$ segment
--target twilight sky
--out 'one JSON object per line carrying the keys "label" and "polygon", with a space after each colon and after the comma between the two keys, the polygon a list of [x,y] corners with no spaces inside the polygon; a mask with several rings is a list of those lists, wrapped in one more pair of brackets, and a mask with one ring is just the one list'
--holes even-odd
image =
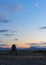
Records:
{"label": "twilight sky", "polygon": [[4,46],[8,47],[12,45],[10,44],[16,43],[18,47],[22,47],[26,48],[30,46],[46,46],[46,0],[0,0],[0,46]]}

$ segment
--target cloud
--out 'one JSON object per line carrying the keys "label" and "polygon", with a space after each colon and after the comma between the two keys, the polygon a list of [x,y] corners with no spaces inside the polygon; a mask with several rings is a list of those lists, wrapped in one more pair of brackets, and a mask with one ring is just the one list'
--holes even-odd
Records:
{"label": "cloud", "polygon": [[10,36],[13,36],[15,34],[1,34],[8,37]]}
{"label": "cloud", "polygon": [[26,45],[36,45],[36,43],[29,43]]}
{"label": "cloud", "polygon": [[6,44],[0,44],[0,46],[9,46]]}
{"label": "cloud", "polygon": [[[11,3],[6,3],[0,4],[0,11],[2,12],[3,10],[3,14],[5,12],[7,12],[8,9],[10,13],[11,11],[12,13],[17,11],[21,9],[22,7],[22,5],[20,4],[13,3],[9,2]],[[7,14],[8,13],[6,13],[6,14]]]}
{"label": "cloud", "polygon": [[10,30],[0,30],[0,33],[8,32]]}
{"label": "cloud", "polygon": [[6,23],[10,22],[10,20],[2,19],[0,19],[0,23]]}
{"label": "cloud", "polygon": [[42,45],[46,45],[46,42],[38,42],[36,43],[27,43],[27,45],[33,46]]}
{"label": "cloud", "polygon": [[8,12],[4,11],[1,10],[0,13],[0,23],[6,23],[11,22],[10,15],[9,17]]}
{"label": "cloud", "polygon": [[17,4],[13,9],[12,7],[12,11],[15,12],[21,9],[22,7],[22,5]]}
{"label": "cloud", "polygon": [[17,37],[16,39],[13,40],[18,41]]}
{"label": "cloud", "polygon": [[[3,4],[1,4],[0,9],[0,23],[6,23],[11,22],[10,16],[7,10],[7,6]],[[9,10],[9,9],[8,8],[8,10]]]}
{"label": "cloud", "polygon": [[[22,5],[18,4],[14,3],[16,2],[12,3],[11,2],[11,1],[7,3],[6,2],[4,3],[0,3],[0,23],[6,23],[11,22],[11,15],[12,14],[16,13],[18,11],[22,8]],[[11,14],[10,14],[10,13],[11,13]]]}
{"label": "cloud", "polygon": [[38,28],[42,30],[46,29],[46,26],[42,27]]}
{"label": "cloud", "polygon": [[[0,34],[1,35],[8,36],[6,37],[11,36],[15,35],[15,32],[18,32],[16,31],[6,29],[2,29],[1,28],[0,33],[6,33],[4,34]],[[8,32],[9,32],[9,33],[8,34]],[[17,39],[16,38],[16,40],[17,40]]]}
{"label": "cloud", "polygon": [[3,41],[0,41],[1,44]]}
{"label": "cloud", "polygon": [[19,31],[15,30],[17,31],[11,30],[12,33],[17,32]]}
{"label": "cloud", "polygon": [[46,44],[46,42],[44,41],[39,41],[39,43],[41,43]]}

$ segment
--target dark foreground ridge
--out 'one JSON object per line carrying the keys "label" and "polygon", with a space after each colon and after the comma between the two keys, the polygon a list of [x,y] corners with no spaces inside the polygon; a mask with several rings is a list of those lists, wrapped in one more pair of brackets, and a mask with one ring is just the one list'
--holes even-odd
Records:
{"label": "dark foreground ridge", "polygon": [[9,50],[11,51],[0,51],[0,65],[46,65],[46,50],[44,51],[42,51],[38,50],[40,51],[35,51],[23,50],[17,50],[16,52],[14,51]]}

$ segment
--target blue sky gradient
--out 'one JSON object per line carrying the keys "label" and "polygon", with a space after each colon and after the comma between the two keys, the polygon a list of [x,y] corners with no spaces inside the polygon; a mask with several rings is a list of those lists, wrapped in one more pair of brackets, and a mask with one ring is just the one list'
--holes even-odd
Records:
{"label": "blue sky gradient", "polygon": [[[0,41],[4,41],[5,40],[6,41],[13,40],[17,38],[19,42],[20,41],[24,41],[22,42],[26,44],[27,43],[35,43],[41,41],[46,42],[46,28],[43,27],[46,27],[46,0],[0,0],[0,30],[10,30],[8,31],[4,33],[5,32],[1,33],[0,31]],[[44,29],[40,29],[40,27],[42,28]],[[13,32],[12,32],[10,31],[15,31]],[[6,36],[7,33],[8,36]],[[16,31],[18,32],[14,32]],[[39,45],[41,45],[40,43]],[[12,35],[9,35],[10,34]]]}

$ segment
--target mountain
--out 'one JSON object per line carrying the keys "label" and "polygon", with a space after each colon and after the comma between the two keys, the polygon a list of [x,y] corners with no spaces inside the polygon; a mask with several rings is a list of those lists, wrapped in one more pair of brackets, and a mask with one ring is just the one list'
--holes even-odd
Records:
{"label": "mountain", "polygon": [[[17,50],[46,50],[46,46],[44,47],[35,47],[33,46],[29,48],[17,48]],[[11,48],[4,48],[0,47],[0,50],[11,50]]]}
{"label": "mountain", "polygon": [[0,47],[0,50],[10,50],[10,48],[4,48]]}
{"label": "mountain", "polygon": [[18,50],[46,50],[46,47],[35,47],[33,46],[29,48],[18,48]]}
{"label": "mountain", "polygon": [[31,47],[26,50],[46,50],[46,47]]}

